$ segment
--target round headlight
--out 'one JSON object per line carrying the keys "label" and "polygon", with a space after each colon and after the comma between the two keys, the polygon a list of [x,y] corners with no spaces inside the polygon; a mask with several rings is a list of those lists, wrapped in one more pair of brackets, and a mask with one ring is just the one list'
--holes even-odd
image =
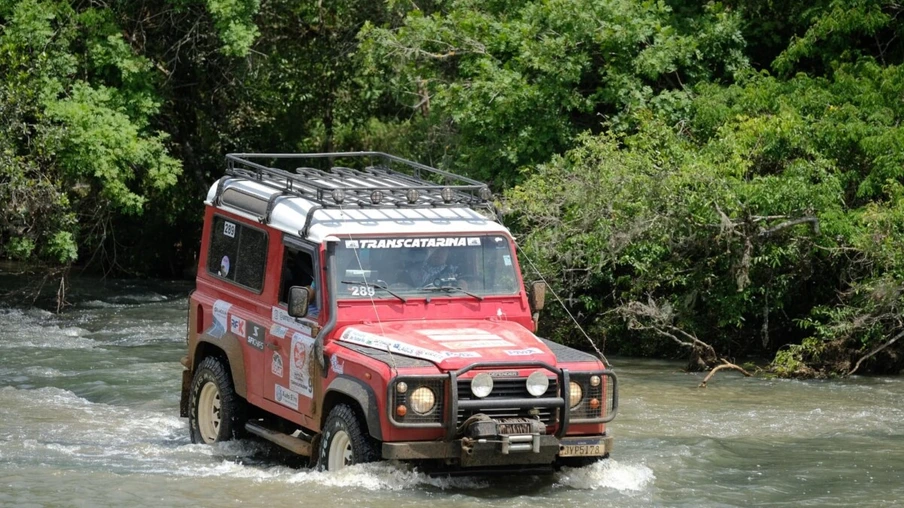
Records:
{"label": "round headlight", "polygon": [[581,386],[578,382],[571,381],[569,384],[570,401],[569,399],[570,408],[575,408],[582,401],[583,395],[583,391]]}
{"label": "round headlight", "polygon": [[543,372],[539,371],[536,371],[528,376],[526,383],[527,390],[532,396],[538,397],[544,394],[547,390],[549,386],[549,380]]}
{"label": "round headlight", "polygon": [[409,399],[409,403],[413,411],[418,414],[423,415],[430,413],[435,408],[436,398],[434,392],[426,387],[419,387],[412,392]]}
{"label": "round headlight", "polygon": [[396,389],[398,393],[403,394],[407,392],[408,388],[407,384],[403,381],[401,382],[400,382],[396,385]]}
{"label": "round headlight", "polygon": [[471,390],[474,396],[481,398],[488,396],[492,392],[493,386],[493,379],[488,373],[480,373],[473,378],[471,382]]}

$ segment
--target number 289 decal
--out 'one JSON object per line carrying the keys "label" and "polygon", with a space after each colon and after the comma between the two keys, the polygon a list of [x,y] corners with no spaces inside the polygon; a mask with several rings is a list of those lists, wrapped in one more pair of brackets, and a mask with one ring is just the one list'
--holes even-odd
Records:
{"label": "number 289 decal", "polygon": [[352,285],[354,286],[349,286],[349,290],[353,296],[375,296],[375,288],[371,287],[360,285],[362,286],[356,286]]}

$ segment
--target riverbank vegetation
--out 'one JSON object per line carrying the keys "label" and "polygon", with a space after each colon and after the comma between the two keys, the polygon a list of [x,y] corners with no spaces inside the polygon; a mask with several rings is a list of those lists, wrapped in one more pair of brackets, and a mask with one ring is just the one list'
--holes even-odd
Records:
{"label": "riverbank vegetation", "polygon": [[[607,353],[662,356],[692,353],[696,367],[711,368],[730,358],[767,357],[773,372],[790,377],[899,372],[904,365],[902,310],[904,299],[904,5],[891,0],[817,0],[804,4],[737,0],[722,2],[549,0],[545,1],[301,2],[286,0],[121,0],[110,2],[31,0],[0,0],[0,255],[49,270],[87,264],[106,273],[174,277],[191,268],[199,234],[202,195],[223,170],[223,154],[232,151],[307,151],[371,149],[391,152],[489,181],[498,194],[505,221],[519,236],[525,279],[542,277]],[[542,319],[544,334],[581,346],[564,312],[550,307]]]}

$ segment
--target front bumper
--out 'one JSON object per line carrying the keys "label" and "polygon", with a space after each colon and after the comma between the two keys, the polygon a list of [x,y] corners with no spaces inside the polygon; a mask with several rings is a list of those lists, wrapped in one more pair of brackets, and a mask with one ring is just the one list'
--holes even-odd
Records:
{"label": "front bumper", "polygon": [[448,464],[463,467],[506,466],[552,464],[558,457],[606,457],[612,449],[613,438],[605,435],[556,438],[552,435],[509,435],[483,438],[466,437],[449,441],[403,442],[384,442],[382,446],[382,458],[389,460],[443,460]]}

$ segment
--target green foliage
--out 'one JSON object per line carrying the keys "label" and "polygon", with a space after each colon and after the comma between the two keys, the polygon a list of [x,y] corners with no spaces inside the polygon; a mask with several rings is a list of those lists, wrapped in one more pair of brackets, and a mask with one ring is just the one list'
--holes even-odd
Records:
{"label": "green foliage", "polygon": [[387,72],[386,84],[399,102],[424,115],[442,119],[434,125],[451,125],[455,133],[443,147],[451,166],[503,185],[521,179],[514,170],[545,161],[573,144],[576,135],[584,129],[597,128],[602,117],[612,117],[615,128],[629,123],[625,113],[649,105],[668,110],[679,110],[688,102],[688,85],[707,80],[733,79],[747,67],[737,16],[713,3],[696,19],[678,17],[665,2],[618,2],[571,1],[527,2],[514,6],[462,0],[452,2],[441,12],[427,15],[417,10],[410,12],[398,29],[367,25],[362,32],[363,44],[359,55],[369,72]]}
{"label": "green foliage", "polygon": [[165,134],[149,130],[150,120],[160,107],[153,94],[154,81],[149,60],[133,53],[107,10],[89,8],[77,11],[65,2],[30,0],[0,3],[3,24],[0,33],[0,79],[5,85],[0,93],[0,108],[6,120],[0,131],[0,149],[4,163],[0,175],[2,183],[3,213],[0,234],[8,256],[65,265],[78,259],[79,248],[92,249],[104,241],[102,225],[116,212],[140,214],[146,197],[173,186],[181,170],[180,163],[167,154]]}
{"label": "green foliage", "polygon": [[260,8],[260,0],[206,0],[206,6],[215,21],[215,26],[223,43],[223,52],[230,56],[243,56],[247,55],[253,43],[259,35],[259,31],[254,22],[253,18]]}

